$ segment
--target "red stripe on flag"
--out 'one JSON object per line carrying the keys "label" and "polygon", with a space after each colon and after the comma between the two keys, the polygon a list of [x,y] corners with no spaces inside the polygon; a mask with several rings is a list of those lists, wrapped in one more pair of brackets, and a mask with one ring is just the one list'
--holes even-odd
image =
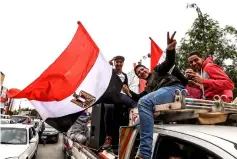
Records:
{"label": "red stripe on flag", "polygon": [[153,71],[154,67],[157,66],[158,63],[161,56],[163,52],[161,49],[154,41],[151,37],[149,37],[151,41],[151,58],[150,67],[150,71]]}
{"label": "red stripe on flag", "polygon": [[78,88],[93,66],[97,58],[99,53],[99,49],[90,36],[84,27],[81,22],[78,22],[79,26],[72,40],[68,46],[58,58],[33,82],[22,91],[16,89],[12,89],[7,92],[8,96],[14,98],[26,98],[30,100],[47,101],[59,101],[69,96],[74,93],[74,91]]}

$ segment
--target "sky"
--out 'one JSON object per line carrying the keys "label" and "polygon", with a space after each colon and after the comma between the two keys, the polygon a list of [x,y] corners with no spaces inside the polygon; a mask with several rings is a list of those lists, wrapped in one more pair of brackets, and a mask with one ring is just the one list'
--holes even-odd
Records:
{"label": "sky", "polygon": [[[134,62],[138,62],[142,57],[150,52],[150,35],[163,50],[166,48],[166,35],[167,31],[177,31],[176,38],[178,45],[181,38],[184,37],[185,33],[191,26],[197,15],[195,9],[186,9],[187,3],[196,3],[201,9],[203,13],[208,13],[214,19],[219,21],[221,26],[227,25],[231,25],[237,28],[237,23],[236,18],[237,12],[236,8],[237,4],[237,0],[171,0],[167,1],[149,0],[122,0],[118,1],[100,0],[89,0],[85,1],[79,0],[42,0],[38,1],[26,0],[9,0],[5,1],[1,0],[0,5],[0,70],[6,75],[4,83],[4,87],[23,89],[32,82],[60,55],[70,42],[78,26],[77,21],[81,21],[108,61],[116,55],[121,55],[125,57],[124,72],[131,71]],[[27,105],[27,101],[24,101],[23,107]],[[149,60],[144,60],[147,65]],[[19,101],[14,105],[19,105]]]}

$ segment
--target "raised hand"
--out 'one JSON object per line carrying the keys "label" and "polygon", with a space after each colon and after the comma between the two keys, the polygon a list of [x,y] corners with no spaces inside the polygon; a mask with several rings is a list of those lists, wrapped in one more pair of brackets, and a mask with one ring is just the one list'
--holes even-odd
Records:
{"label": "raised hand", "polygon": [[171,39],[168,31],[167,34],[167,50],[174,50],[176,47],[177,42],[176,41],[174,38],[174,37],[176,33],[176,30],[171,37]]}
{"label": "raised hand", "polygon": [[113,62],[115,58],[114,56],[109,62],[110,65],[113,65]]}

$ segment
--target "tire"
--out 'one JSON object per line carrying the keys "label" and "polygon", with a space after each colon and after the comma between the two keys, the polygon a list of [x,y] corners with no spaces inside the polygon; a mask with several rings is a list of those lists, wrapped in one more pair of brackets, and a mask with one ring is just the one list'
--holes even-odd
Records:
{"label": "tire", "polygon": [[59,135],[58,133],[57,140],[53,143],[58,143]]}

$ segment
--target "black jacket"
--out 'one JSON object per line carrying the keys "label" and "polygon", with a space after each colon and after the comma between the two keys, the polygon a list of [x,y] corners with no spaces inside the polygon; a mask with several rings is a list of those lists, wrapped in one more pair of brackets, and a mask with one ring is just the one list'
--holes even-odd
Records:
{"label": "black jacket", "polygon": [[137,101],[143,96],[154,91],[158,90],[158,89],[163,87],[170,86],[177,84],[181,84],[185,86],[188,82],[188,81],[185,76],[181,73],[180,69],[175,66],[171,74],[168,73],[170,70],[175,64],[175,50],[167,50],[166,57],[165,61],[154,68],[154,70],[150,74],[147,80],[145,91],[144,91],[139,94],[137,94],[131,91],[132,97],[133,100]]}

